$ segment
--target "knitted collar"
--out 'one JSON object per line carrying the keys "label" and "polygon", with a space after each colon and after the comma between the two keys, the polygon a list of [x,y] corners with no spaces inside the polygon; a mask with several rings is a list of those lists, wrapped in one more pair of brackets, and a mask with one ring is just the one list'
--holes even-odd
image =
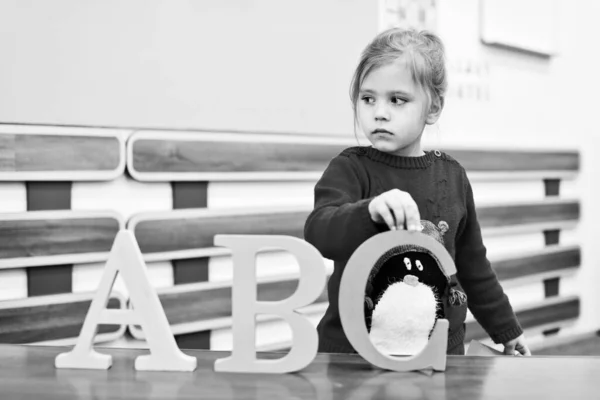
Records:
{"label": "knitted collar", "polygon": [[[382,163],[395,168],[414,169],[425,169],[432,165],[438,157],[434,151],[425,151],[425,155],[413,157],[407,156],[399,156],[383,152],[372,147],[361,147],[362,153],[366,154],[371,160]],[[441,153],[437,153],[441,156]]]}

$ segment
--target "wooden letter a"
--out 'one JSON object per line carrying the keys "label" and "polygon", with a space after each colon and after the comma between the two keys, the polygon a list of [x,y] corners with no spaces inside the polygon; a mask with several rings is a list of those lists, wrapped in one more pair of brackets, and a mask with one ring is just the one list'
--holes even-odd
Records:
{"label": "wooden letter a", "polygon": [[[132,231],[121,230],[117,235],[107,262],[103,276],[89,309],[76,344],[72,351],[58,355],[55,360],[55,368],[100,369],[108,369],[112,363],[112,356],[98,353],[92,348],[98,325],[103,324],[139,324],[145,332],[151,355],[138,356],[135,361],[135,370],[158,371],[193,371],[196,367],[197,362],[196,358],[183,354],[177,346],[156,291],[151,286],[141,252]],[[130,294],[134,310],[118,310],[106,309],[106,305],[118,272],[122,274],[123,280]]]}

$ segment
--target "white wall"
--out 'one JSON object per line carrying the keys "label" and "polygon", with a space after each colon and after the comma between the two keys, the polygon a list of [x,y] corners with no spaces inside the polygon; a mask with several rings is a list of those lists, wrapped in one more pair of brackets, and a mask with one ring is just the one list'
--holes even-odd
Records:
{"label": "white wall", "polygon": [[160,0],[2,0],[0,6],[0,121],[133,127],[147,127],[345,133],[352,127],[348,83],[360,51],[377,27],[377,10],[372,0],[204,0],[200,1]]}

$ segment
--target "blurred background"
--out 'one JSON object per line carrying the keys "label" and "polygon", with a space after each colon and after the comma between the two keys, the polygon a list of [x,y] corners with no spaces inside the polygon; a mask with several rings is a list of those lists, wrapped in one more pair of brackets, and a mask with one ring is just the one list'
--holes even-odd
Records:
{"label": "blurred background", "polygon": [[[267,177],[223,176],[191,175],[177,184],[181,170],[147,168],[130,161],[136,154],[133,137],[165,141],[161,155],[174,153],[172,140],[211,142],[222,140],[234,147],[250,143],[275,143],[256,157],[287,159],[279,142],[351,145],[355,143],[349,89],[350,80],[362,49],[378,32],[394,25],[434,30],[446,44],[450,86],[442,119],[424,134],[426,147],[476,154],[483,152],[543,154],[551,161],[557,153],[575,160],[566,170],[545,176],[542,168],[533,175],[485,174],[474,180],[475,201],[481,208],[550,202],[577,206],[571,223],[546,226],[544,220],[524,229],[483,230],[491,258],[503,259],[545,254],[536,272],[504,283],[514,307],[528,313],[528,335],[538,354],[600,354],[596,333],[600,327],[600,249],[597,240],[600,158],[595,156],[600,147],[596,109],[600,63],[597,51],[599,3],[594,0],[300,0],[97,1],[87,0],[1,0],[0,11],[0,235],[5,243],[0,249],[0,340],[15,343],[71,344],[86,308],[73,313],[69,306],[84,300],[98,285],[109,249],[90,250],[90,257],[52,249],[68,242],[76,248],[78,235],[91,235],[100,212],[110,212],[122,227],[139,228],[144,221],[187,217],[211,223],[273,207],[310,210],[317,171],[294,177],[274,174]],[[201,251],[192,243],[184,251],[156,250],[146,258],[150,280],[167,302],[166,311],[181,347],[231,349],[231,333],[226,310],[206,316],[193,316],[193,312],[225,298],[232,271],[230,256],[214,250]],[[41,174],[16,173],[7,160],[20,136],[111,137],[119,143],[115,172],[97,179],[90,174],[55,175],[57,168],[39,168]],[[298,270],[292,256],[271,252],[258,258],[258,274],[264,283],[290,280]],[[283,349],[289,344],[290,332],[280,320],[261,320],[257,340],[261,350]],[[106,346],[145,347],[142,332],[124,327],[99,341]],[[60,239],[54,220],[89,217],[88,224]],[[543,264],[565,248],[571,258],[548,273]],[[233,159],[224,146],[211,162],[222,173]],[[316,325],[324,309],[326,299],[306,312]],[[94,147],[82,147],[87,153],[62,153],[65,158],[94,158]],[[127,307],[127,288],[118,280],[119,306]],[[173,246],[191,239],[163,232]],[[265,233],[258,218],[244,232]],[[46,330],[56,324],[71,327],[60,334]],[[31,245],[37,249],[15,256],[11,251]],[[14,222],[34,220],[44,229]],[[506,218],[522,219],[507,208]],[[484,159],[475,170],[487,171]],[[32,325],[46,321],[32,334]],[[551,213],[542,216],[549,222],[555,219]],[[560,191],[547,188],[560,182]],[[226,227],[218,233],[236,233]],[[172,212],[186,208],[189,214]]]}

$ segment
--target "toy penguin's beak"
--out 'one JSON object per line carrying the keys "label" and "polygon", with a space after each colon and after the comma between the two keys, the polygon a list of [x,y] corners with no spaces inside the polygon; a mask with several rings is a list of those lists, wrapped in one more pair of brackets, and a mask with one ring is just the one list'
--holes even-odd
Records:
{"label": "toy penguin's beak", "polygon": [[418,277],[414,276],[415,275],[406,275],[403,280],[404,283],[411,286],[415,287],[418,285],[419,281]]}

